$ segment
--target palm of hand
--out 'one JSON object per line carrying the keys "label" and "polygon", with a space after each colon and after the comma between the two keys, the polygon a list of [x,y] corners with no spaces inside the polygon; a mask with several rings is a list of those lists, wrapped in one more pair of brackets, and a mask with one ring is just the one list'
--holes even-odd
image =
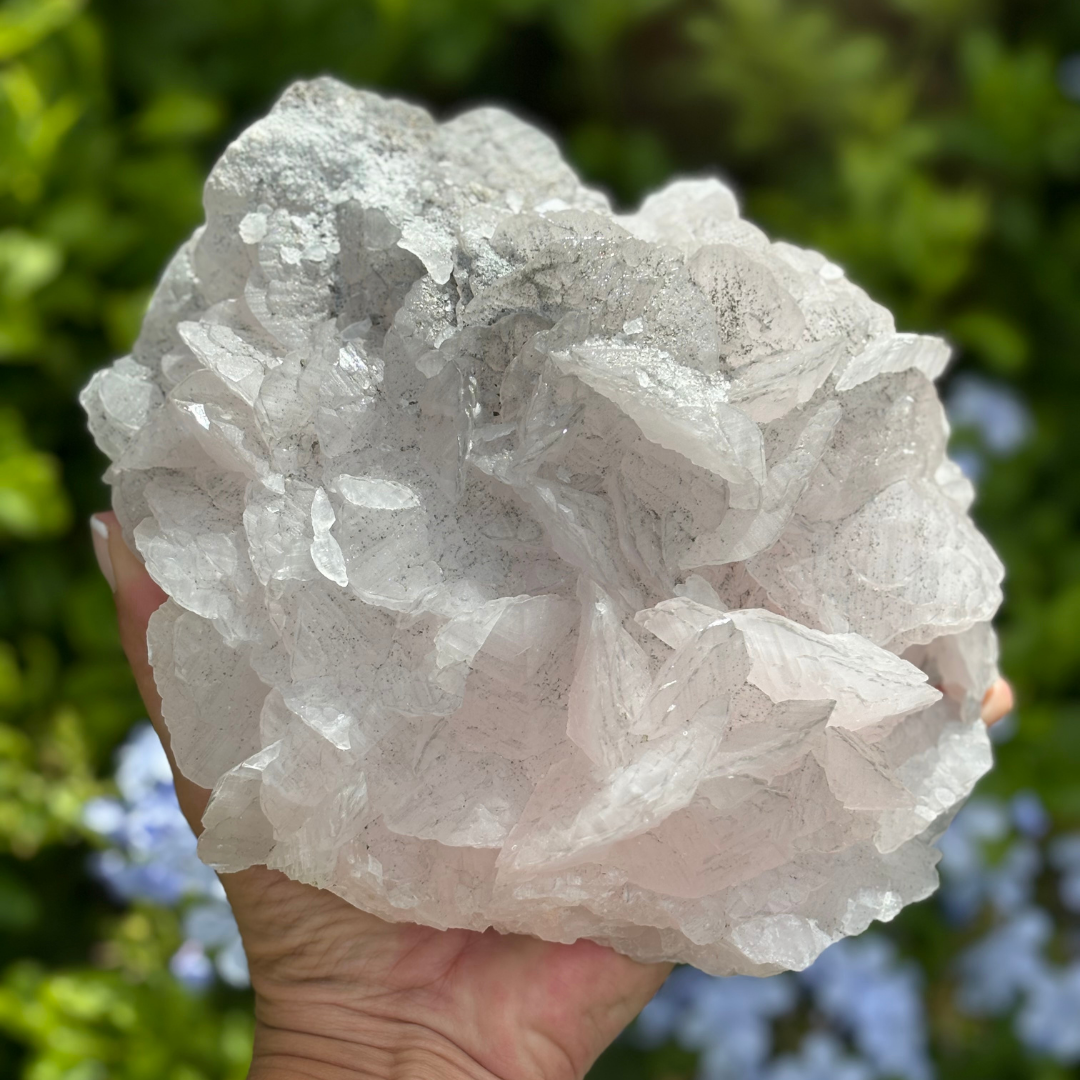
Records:
{"label": "palm of hand", "polygon": [[258,999],[261,1052],[274,1059],[298,1032],[315,1032],[337,1040],[343,1066],[356,1033],[366,1045],[381,1038],[402,1038],[420,1057],[447,1054],[447,1066],[459,1059],[478,1065],[478,1077],[568,1079],[579,1077],[657,990],[671,965],[642,965],[587,940],[564,946],[524,936],[456,930],[442,931],[411,924],[390,924],[355,908],[335,896],[292,881],[274,872],[259,869],[226,878],[226,885],[243,931]]}

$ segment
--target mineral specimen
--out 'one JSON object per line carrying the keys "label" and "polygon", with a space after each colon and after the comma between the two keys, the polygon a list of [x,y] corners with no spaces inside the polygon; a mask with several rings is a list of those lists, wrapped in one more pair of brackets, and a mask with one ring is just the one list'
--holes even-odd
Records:
{"label": "mineral specimen", "polygon": [[945,454],[947,425],[933,385],[949,354],[941,340],[896,332],[892,318],[820,254],[766,239],[717,180],[676,181],[625,217],[578,181],[545,135],[491,107],[437,125],[422,109],[324,80],[299,84],[225,152],[206,185],[207,222],[176,255],[155,295],[133,355],[96,375],[83,396],[126,536],[170,598],[150,622],[151,657],[181,770],[212,791],[200,853],[222,871],[266,863],[388,919],[604,942],[640,960],[679,959],[718,974],[805,967],[829,942],[887,918],[935,888],[935,838],[991,760],[978,706],[996,671],[991,619],[1000,601],[1001,564],[966,516],[973,491]]}

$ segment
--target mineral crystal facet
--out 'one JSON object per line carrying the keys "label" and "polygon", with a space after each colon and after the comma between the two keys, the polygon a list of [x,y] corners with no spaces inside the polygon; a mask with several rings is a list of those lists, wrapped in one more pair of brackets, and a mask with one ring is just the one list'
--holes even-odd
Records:
{"label": "mineral crystal facet", "polygon": [[892,318],[821,255],[769,239],[741,217],[731,192],[716,180],[676,181],[625,217],[577,180],[547,137],[500,109],[479,109],[439,125],[422,109],[324,80],[299,84],[225,152],[206,184],[206,221],[168,266],[132,355],[95,376],[83,396],[126,536],[170,599],[150,621],[151,656],[178,762],[187,777],[213,789],[199,850],[222,871],[266,863],[390,920],[528,933],[563,942],[587,936],[642,960],[677,959],[719,974],[805,967],[828,943],[894,914],[936,886],[934,840],[991,760],[979,702],[996,675],[991,619],[1000,601],[1001,564],[966,515],[973,491],[945,454],[947,426],[933,383],[949,355],[941,340],[896,332]]}

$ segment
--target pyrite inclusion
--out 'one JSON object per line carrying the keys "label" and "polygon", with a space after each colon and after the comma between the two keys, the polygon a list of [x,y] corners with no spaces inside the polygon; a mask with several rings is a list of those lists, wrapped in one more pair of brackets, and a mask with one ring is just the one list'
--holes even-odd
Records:
{"label": "pyrite inclusion", "polygon": [[819,254],[766,239],[717,180],[676,181],[625,217],[577,180],[547,137],[499,109],[474,110],[440,126],[423,110],[326,80],[298,84],[226,151],[206,184],[207,220],[168,266],[131,357],[96,375],[83,396],[125,533],[170,599],[151,619],[150,652],[180,768],[212,793],[200,853],[223,871],[265,863],[391,920],[599,940],[642,960],[679,959],[719,974],[803,967],[830,942],[927,895],[936,885],[934,839],[991,761],[978,703],[996,675],[991,619],[1000,601],[1001,564],[966,516],[972,489],[945,455],[947,426],[933,383],[949,355],[941,340],[896,332],[892,318]]}

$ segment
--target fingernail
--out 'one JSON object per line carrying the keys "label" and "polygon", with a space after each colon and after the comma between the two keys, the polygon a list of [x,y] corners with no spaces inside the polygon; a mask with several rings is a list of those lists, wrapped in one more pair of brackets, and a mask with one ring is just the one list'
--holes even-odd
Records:
{"label": "fingernail", "polygon": [[116,590],[116,579],[109,551],[109,530],[107,524],[96,515],[91,517],[90,524],[93,548],[100,570],[114,593]]}

